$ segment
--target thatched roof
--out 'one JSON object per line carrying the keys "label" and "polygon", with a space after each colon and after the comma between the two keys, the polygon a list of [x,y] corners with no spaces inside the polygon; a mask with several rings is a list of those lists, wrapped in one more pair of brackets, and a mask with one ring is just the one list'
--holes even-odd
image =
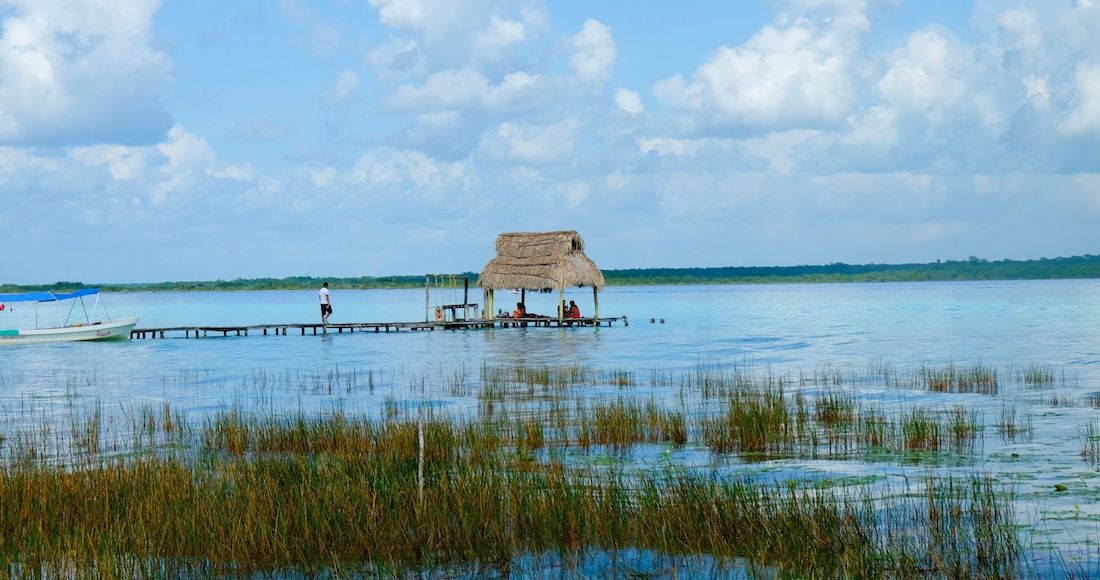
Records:
{"label": "thatched roof", "polygon": [[597,266],[584,253],[584,241],[576,231],[557,231],[541,233],[504,233],[497,237],[496,244],[497,256],[487,264],[478,281],[478,285],[485,288],[520,288],[532,290],[552,290],[562,287],[591,286],[601,290],[604,286],[604,276]]}

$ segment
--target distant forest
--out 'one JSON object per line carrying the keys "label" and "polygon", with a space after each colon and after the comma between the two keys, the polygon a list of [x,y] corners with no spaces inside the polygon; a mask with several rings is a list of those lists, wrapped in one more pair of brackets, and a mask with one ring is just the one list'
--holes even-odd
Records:
{"label": "distant forest", "polygon": [[[730,284],[841,282],[889,282],[1100,278],[1100,256],[1085,255],[1073,257],[1031,260],[1009,260],[991,261],[975,257],[959,261],[951,260],[933,263],[852,265],[841,263],[822,265],[756,267],[664,268],[604,270],[607,285]],[[425,286],[424,275],[378,277],[311,277],[263,278],[207,281],[118,284],[105,283],[93,284],[71,281],[63,281],[43,286],[0,284],[0,292],[20,292],[34,290],[68,290],[96,285],[104,291],[117,292],[146,291],[222,291],[316,289],[326,279],[334,289],[416,288]],[[473,287],[478,275],[472,271],[455,275],[468,276]]]}

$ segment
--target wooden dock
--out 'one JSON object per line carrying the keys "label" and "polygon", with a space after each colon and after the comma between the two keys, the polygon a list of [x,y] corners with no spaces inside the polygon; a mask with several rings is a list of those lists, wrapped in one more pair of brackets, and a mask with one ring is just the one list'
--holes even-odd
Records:
{"label": "wooden dock", "polygon": [[386,322],[332,323],[325,325],[317,323],[262,324],[238,326],[187,326],[152,328],[134,328],[130,334],[130,339],[185,338],[244,336],[262,336],[313,335],[334,333],[422,331],[530,327],[588,327],[610,326],[614,323],[630,324],[626,316],[621,317],[566,319],[560,321],[556,318],[540,318],[442,321],[424,322]]}

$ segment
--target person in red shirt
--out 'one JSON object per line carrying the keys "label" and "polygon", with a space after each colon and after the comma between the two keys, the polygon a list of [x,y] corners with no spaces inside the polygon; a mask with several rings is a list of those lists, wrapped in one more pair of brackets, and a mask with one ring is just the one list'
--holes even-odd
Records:
{"label": "person in red shirt", "polygon": [[581,316],[580,309],[573,300],[570,300],[570,305],[568,309],[567,314],[568,318],[579,319]]}

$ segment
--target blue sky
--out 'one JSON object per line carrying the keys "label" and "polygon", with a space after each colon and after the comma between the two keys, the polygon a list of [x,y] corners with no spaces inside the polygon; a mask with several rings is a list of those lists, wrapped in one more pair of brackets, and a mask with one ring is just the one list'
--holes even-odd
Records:
{"label": "blue sky", "polygon": [[499,232],[579,229],[597,263],[607,268],[931,261],[938,259],[1050,257],[1100,252],[1100,0],[778,0],[670,3],[461,0],[103,1],[9,0],[0,2],[0,232],[1,282],[126,282],[299,275],[347,276],[478,270],[491,256]]}

